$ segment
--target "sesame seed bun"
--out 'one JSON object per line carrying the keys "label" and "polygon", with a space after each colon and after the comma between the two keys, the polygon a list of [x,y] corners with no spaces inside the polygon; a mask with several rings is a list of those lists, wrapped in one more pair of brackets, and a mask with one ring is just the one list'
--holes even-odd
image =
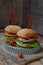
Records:
{"label": "sesame seed bun", "polygon": [[23,28],[25,29],[21,29],[21,30],[17,32],[17,36],[24,38],[29,38],[34,37],[38,37],[37,32],[35,30],[31,29]]}
{"label": "sesame seed bun", "polygon": [[4,30],[5,31],[13,33],[16,33],[22,28],[16,25],[9,25],[7,26],[6,27]]}

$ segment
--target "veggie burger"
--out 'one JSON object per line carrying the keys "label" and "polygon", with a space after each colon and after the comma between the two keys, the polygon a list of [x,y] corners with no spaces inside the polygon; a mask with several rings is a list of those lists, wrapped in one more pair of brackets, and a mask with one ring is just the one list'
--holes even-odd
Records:
{"label": "veggie burger", "polygon": [[16,44],[20,47],[29,48],[35,48],[39,46],[40,45],[38,40],[37,42],[37,40],[39,37],[36,31],[32,29],[29,29],[25,28],[20,30],[17,32],[18,39],[17,37],[15,40]]}
{"label": "veggie burger", "polygon": [[11,42],[16,42],[13,40],[17,37],[16,33],[22,28],[16,25],[9,25],[5,27],[4,31],[5,31],[4,35],[4,39],[8,42],[13,41]]}

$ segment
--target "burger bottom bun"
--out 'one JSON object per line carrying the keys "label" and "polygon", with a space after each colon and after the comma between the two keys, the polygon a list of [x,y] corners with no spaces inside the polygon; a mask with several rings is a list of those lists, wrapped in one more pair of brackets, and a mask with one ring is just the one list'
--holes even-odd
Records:
{"label": "burger bottom bun", "polygon": [[[17,44],[18,47],[25,48],[36,48],[38,47],[33,47],[29,45],[27,46],[21,46]],[[40,45],[39,44],[39,46],[40,46]]]}
{"label": "burger bottom bun", "polygon": [[19,45],[15,45],[18,47],[23,48],[33,48],[30,46],[23,47]]}

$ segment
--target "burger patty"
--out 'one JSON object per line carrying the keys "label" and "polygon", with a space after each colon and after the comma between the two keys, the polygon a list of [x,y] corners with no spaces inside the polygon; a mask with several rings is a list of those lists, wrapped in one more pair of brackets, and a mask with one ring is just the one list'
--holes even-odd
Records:
{"label": "burger patty", "polygon": [[19,41],[19,39],[15,39],[15,41],[17,44],[18,45],[22,47],[29,47],[34,48],[39,46],[40,45],[38,41],[34,40],[35,41],[23,42]]}

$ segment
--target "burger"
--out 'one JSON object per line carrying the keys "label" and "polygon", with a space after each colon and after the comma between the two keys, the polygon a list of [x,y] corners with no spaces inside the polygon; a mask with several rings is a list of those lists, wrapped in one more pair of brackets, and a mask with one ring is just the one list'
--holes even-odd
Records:
{"label": "burger", "polygon": [[18,38],[15,39],[16,44],[20,47],[27,48],[38,48],[36,47],[40,46],[39,41],[38,40],[39,36],[35,30],[31,29],[23,28],[25,29],[22,29],[19,31],[17,33]]}
{"label": "burger", "polygon": [[4,31],[5,33],[4,34],[4,38],[10,45],[14,45],[15,40],[13,39],[17,38],[17,37],[16,33],[22,28],[16,25],[9,25],[5,27]]}

